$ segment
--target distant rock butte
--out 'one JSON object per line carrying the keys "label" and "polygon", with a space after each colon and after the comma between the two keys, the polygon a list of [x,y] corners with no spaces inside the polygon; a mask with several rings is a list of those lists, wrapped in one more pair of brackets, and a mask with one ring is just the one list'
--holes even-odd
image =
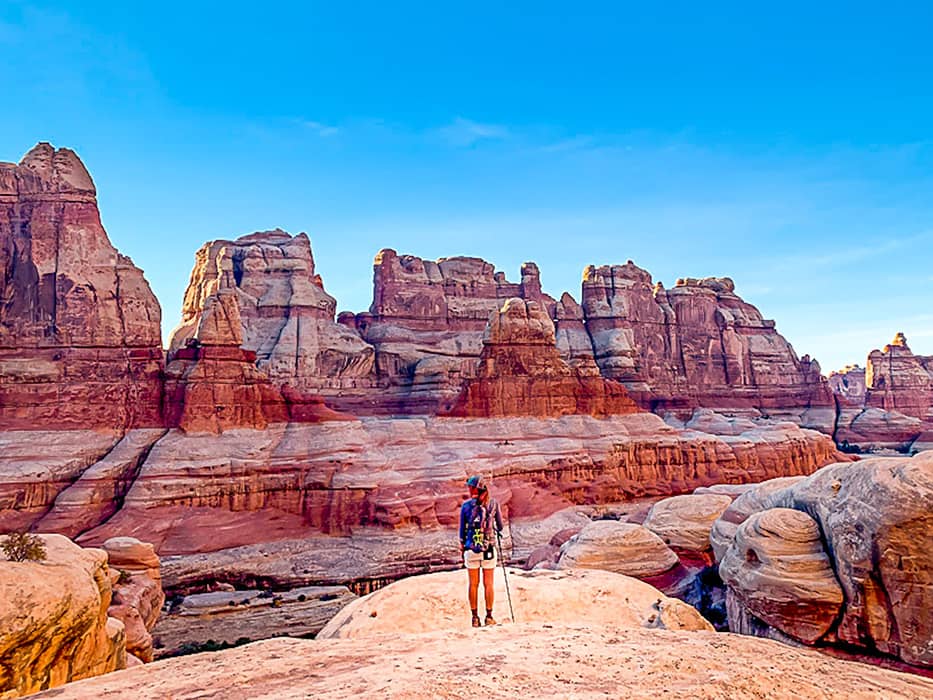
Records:
{"label": "distant rock butte", "polygon": [[829,382],[836,397],[837,415],[834,437],[839,444],[865,450],[896,450],[901,452],[929,449],[930,440],[926,437],[933,434],[933,356],[919,356],[912,353],[903,333],[897,333],[894,339],[880,351],[875,349],[868,355],[866,369],[851,366],[830,375]]}

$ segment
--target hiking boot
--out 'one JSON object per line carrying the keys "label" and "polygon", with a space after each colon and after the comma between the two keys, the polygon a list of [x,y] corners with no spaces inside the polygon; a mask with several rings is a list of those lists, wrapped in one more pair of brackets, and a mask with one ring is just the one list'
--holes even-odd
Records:
{"label": "hiking boot", "polygon": [[472,627],[477,628],[481,626],[479,615],[474,613],[472,616]]}
{"label": "hiking boot", "polygon": [[493,626],[497,624],[497,623],[491,614],[487,614],[485,618],[484,625],[487,626]]}

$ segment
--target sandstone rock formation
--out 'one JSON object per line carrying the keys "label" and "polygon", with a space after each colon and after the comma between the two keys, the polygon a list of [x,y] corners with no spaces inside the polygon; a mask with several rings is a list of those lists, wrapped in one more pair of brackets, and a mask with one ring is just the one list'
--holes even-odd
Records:
{"label": "sandstone rock formation", "polygon": [[791,425],[776,431],[758,430],[732,437],[680,433],[649,413],[600,419],[590,417],[474,419],[417,418],[402,420],[372,418],[312,425],[275,424],[262,431],[231,431],[221,436],[184,434],[173,430],[154,445],[117,513],[103,525],[82,535],[82,542],[93,543],[121,534],[150,539],[162,555],[214,550],[258,542],[307,536],[313,533],[345,535],[367,527],[427,530],[454,527],[467,472],[479,472],[495,479],[494,486],[508,517],[539,519],[574,504],[617,501],[647,495],[667,495],[711,483],[756,481],[787,473],[807,474],[836,457],[829,438]]}
{"label": "sandstone rock formation", "polygon": [[161,609],[165,599],[161,584],[160,563],[152,545],[129,537],[115,537],[104,542],[102,548],[107,552],[111,569],[115,574],[113,582],[113,599],[107,614],[125,623],[126,651],[143,662],[153,661],[153,640],[150,633],[159,618]]}
{"label": "sandstone rock formation", "polygon": [[[278,385],[287,384],[304,393],[335,393],[346,387],[370,387],[375,352],[355,331],[335,321],[336,300],[324,291],[322,279],[315,272],[315,265],[308,237],[303,232],[293,237],[280,229],[243,236],[235,240],[218,240],[207,243],[197,252],[182,311],[182,321],[172,334],[169,348],[174,356],[194,337],[204,345],[217,344],[204,337],[204,315],[210,313],[212,303],[228,295],[235,301],[223,305],[237,308],[237,314],[228,321],[236,326],[236,347],[242,346],[252,361]],[[230,344],[228,334],[224,328],[222,344]]]}
{"label": "sandstone rock formation", "polygon": [[854,405],[864,405],[866,393],[866,370],[856,364],[847,366],[840,370],[830,372],[828,379],[829,386],[835,395],[844,399]]}
{"label": "sandstone rock formation", "polygon": [[704,495],[690,494],[664,499],[653,505],[642,525],[660,537],[663,542],[674,548],[696,552],[704,552],[710,548],[710,531],[713,524],[732,503],[732,499],[729,495],[709,494]]}
{"label": "sandstone rock formation", "polygon": [[869,354],[865,377],[866,387],[866,405],[899,413],[926,421],[933,421],[933,356],[917,356],[912,353],[903,334],[899,332],[891,343],[885,346],[882,351],[874,350]]}
{"label": "sandstone rock formation", "polygon": [[443,258],[435,262],[408,255],[399,256],[394,250],[384,249],[376,256],[374,264],[374,297],[369,312],[347,319],[376,350],[376,373],[386,390],[373,409],[398,413],[436,413],[450,410],[465,380],[475,376],[482,348],[483,333],[490,314],[512,296],[539,302],[550,314],[556,302],[542,293],[538,268],[533,262],[522,265],[522,283],[511,283],[489,263],[479,258],[461,257]]}
{"label": "sandstone rock formation", "polygon": [[226,429],[245,427],[263,429],[271,422],[286,422],[289,416],[286,403],[280,391],[273,386],[268,376],[255,367],[255,353],[242,349],[243,339],[237,294],[232,290],[224,289],[207,298],[187,346],[175,351],[166,367],[165,398],[165,417],[167,425],[180,427],[187,432],[222,432]]}
{"label": "sandstone rock formation", "polygon": [[256,590],[246,590],[204,593],[187,596],[167,615],[163,615],[152,631],[157,646],[156,655],[160,658],[191,650],[211,642],[232,644],[284,636],[307,637],[316,633],[343,607],[356,598],[345,586],[316,586],[298,588],[278,593]]}
{"label": "sandstone rock formation", "polygon": [[641,578],[657,576],[671,569],[678,564],[678,557],[657,535],[640,525],[609,520],[594,521],[585,527],[562,546],[557,569],[599,569]]}
{"label": "sandstone rock formation", "polygon": [[0,429],[107,428],[151,427],[160,425],[161,364],[160,307],[138,267],[112,246],[100,222],[93,181],[75,152],[40,143],[25,155],[18,165],[0,162]]}
{"label": "sandstone rock formation", "polygon": [[[850,464],[833,464],[790,486],[759,499],[760,510],[791,508],[807,514],[816,521],[844,598],[841,612],[824,638],[897,657],[909,664],[933,667],[933,620],[928,612],[933,608],[933,551],[929,546],[933,523],[933,453],[923,452],[912,458],[873,458]],[[804,641],[814,633],[804,634],[793,624],[775,613],[768,622],[782,632]],[[775,570],[781,576],[770,584],[806,599],[806,595],[794,581],[794,574]],[[740,545],[730,545],[722,561],[743,554]],[[742,599],[745,587],[740,583],[735,594]],[[804,535],[794,535],[799,546]]]}
{"label": "sandstone rock formation", "polygon": [[832,396],[816,362],[805,356],[799,359],[787,341],[776,332],[774,321],[764,320],[758,310],[735,295],[733,281],[727,278],[682,279],[669,291],[659,283],[653,285],[650,274],[630,262],[625,265],[589,267],[584,271],[582,305],[596,360],[604,376],[622,382],[637,400],[652,410],[681,410],[698,406],[716,408],[753,409],[772,416],[790,418],[803,425],[832,432],[834,409]]}
{"label": "sandstone rock formation", "polygon": [[507,300],[499,310],[492,312],[483,339],[483,346],[476,378],[468,381],[449,415],[468,417],[526,416],[547,417],[582,414],[599,416],[634,413],[638,410],[621,385],[604,379],[595,372],[588,372],[579,364],[573,368],[561,359],[555,343],[555,327],[543,305],[537,301],[527,301],[514,297]]}
{"label": "sandstone rock formation", "polygon": [[[816,521],[804,512],[783,508],[773,508],[752,515],[739,528],[719,567],[720,576],[729,589],[729,593],[738,598],[742,608],[761,620],[806,643],[813,644],[829,632],[836,620],[843,601],[843,594],[821,540],[820,528]],[[741,615],[740,606],[731,606],[730,628],[735,630],[739,623],[735,618]]]}
{"label": "sandstone rock formation", "polygon": [[123,623],[107,614],[111,598],[111,585],[106,553],[97,549],[82,549],[61,535],[42,535],[47,555],[45,562],[11,562],[0,558],[0,685],[0,698],[12,698],[124,667],[127,662]]}
{"label": "sandstone rock formation", "polygon": [[[589,570],[567,571],[525,571],[509,569],[509,582],[516,622],[572,623],[582,619],[592,624],[613,624],[631,628],[653,628],[675,630],[712,630],[712,626],[692,608],[679,600],[668,598],[650,585],[632,578],[605,571]],[[395,635],[470,628],[469,612],[464,599],[465,572],[451,571],[403,579],[347,605],[319,632],[317,639],[375,638],[388,634]],[[500,575],[494,578],[499,620],[509,621],[504,578]]]}

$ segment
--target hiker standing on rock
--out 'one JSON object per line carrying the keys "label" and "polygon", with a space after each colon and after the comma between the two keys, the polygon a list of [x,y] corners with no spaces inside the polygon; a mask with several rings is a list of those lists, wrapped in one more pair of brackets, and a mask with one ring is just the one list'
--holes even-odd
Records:
{"label": "hiker standing on rock", "polygon": [[495,538],[502,532],[503,526],[498,502],[490,496],[488,487],[480,475],[470,476],[466,483],[472,497],[461,506],[459,534],[461,554],[469,576],[468,598],[472,614],[472,627],[481,627],[478,612],[478,589],[481,569],[483,576],[483,584],[486,609],[485,626],[497,624],[493,616],[494,590],[494,574],[498,561]]}

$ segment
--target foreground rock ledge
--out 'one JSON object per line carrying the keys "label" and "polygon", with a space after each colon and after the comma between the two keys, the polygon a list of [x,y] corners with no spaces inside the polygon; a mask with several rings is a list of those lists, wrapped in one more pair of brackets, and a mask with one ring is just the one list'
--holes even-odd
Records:
{"label": "foreground rock ledge", "polygon": [[427,634],[389,635],[379,638],[320,640],[273,639],[225,651],[168,660],[72,684],[35,697],[152,699],[213,696],[233,700],[244,698],[335,698],[362,697],[449,698],[472,697],[495,698],[580,697],[659,698],[665,690],[677,697],[702,698],[915,698],[933,697],[933,681],[892,671],[833,659],[812,651],[794,649],[773,641],[728,634],[637,629],[582,624],[520,623],[478,630],[436,631]]}

